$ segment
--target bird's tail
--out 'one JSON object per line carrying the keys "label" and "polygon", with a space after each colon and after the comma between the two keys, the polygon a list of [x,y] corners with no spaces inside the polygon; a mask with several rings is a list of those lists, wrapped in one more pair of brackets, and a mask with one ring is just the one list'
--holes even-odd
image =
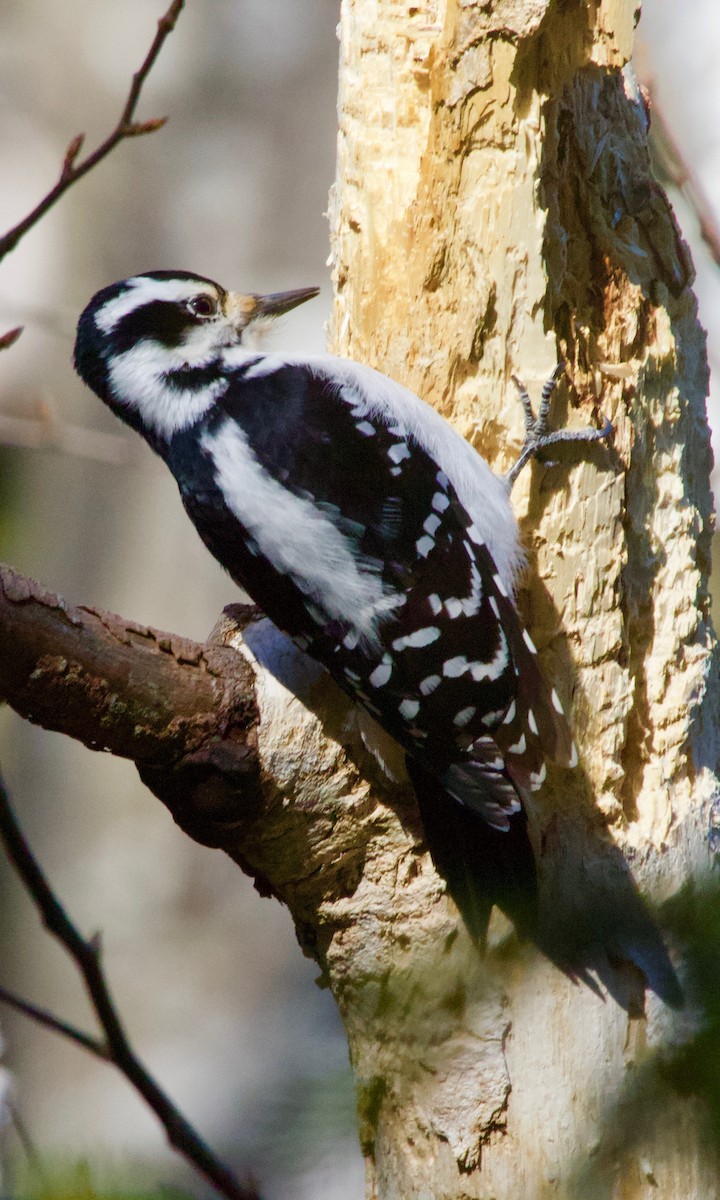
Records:
{"label": "bird's tail", "polygon": [[556,858],[550,894],[545,894],[542,919],[539,910],[536,867],[524,810],[510,814],[506,830],[490,826],[477,810],[457,802],[426,768],[408,759],[408,770],[415,790],[431,856],[474,941],[483,948],[493,904],[511,918],[520,939],[530,941],[573,982],[582,982],[602,998],[604,987],[629,1013],[643,1004],[643,988],[649,988],[672,1008],[683,1007],[683,995],[661,932],[638,891],[621,855],[612,847],[596,840],[583,848],[566,829],[567,849],[562,853],[561,871]]}
{"label": "bird's tail", "polygon": [[408,757],[407,767],[415,791],[431,857],[474,940],[480,945],[484,943],[491,910],[494,904],[509,917],[521,938],[536,939],[538,924],[538,900],[535,861],[528,833],[526,815],[521,809],[509,816],[507,831],[494,828],[475,810],[460,803],[443,789],[436,776]]}

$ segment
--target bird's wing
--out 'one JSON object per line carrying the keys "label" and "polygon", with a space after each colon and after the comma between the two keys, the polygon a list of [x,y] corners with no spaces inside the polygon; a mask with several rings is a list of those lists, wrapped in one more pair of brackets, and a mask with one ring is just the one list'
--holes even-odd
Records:
{"label": "bird's wing", "polygon": [[[332,599],[332,574],[321,570],[322,588],[303,583],[314,594],[307,595],[309,650],[410,752],[448,764],[447,789],[466,805],[482,794],[484,816],[502,824],[503,812],[517,809],[517,789],[531,788],[542,780],[544,758],[571,759],[571,738],[554,692],[544,682],[533,647],[487,547],[459,499],[452,480],[388,411],[370,417],[352,389],[346,394],[336,380],[296,363],[281,363],[269,369],[261,359],[259,372],[234,377],[222,405],[226,416],[237,421],[255,459],[276,482],[304,503],[319,532],[329,527],[340,534],[357,570],[378,583],[371,605],[375,637],[364,637],[358,613],[339,621]],[[318,536],[314,542],[319,557],[329,539]]]}

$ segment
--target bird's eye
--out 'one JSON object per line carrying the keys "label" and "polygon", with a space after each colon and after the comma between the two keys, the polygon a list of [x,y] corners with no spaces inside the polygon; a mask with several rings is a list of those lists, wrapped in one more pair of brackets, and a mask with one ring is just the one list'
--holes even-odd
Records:
{"label": "bird's eye", "polygon": [[197,295],[188,301],[187,306],[192,315],[201,318],[209,318],[215,315],[217,311],[217,303],[210,295]]}

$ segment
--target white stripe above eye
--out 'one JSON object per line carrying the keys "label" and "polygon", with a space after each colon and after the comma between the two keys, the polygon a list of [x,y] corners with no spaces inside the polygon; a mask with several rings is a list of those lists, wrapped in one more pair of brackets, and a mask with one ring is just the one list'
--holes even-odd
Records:
{"label": "white stripe above eye", "polygon": [[95,324],[100,331],[106,334],[116,327],[124,317],[146,304],[156,301],[183,302],[199,294],[206,294],[214,300],[218,299],[217,289],[209,282],[204,286],[200,281],[175,279],[161,280],[140,276],[126,280],[126,289],[117,296],[105,302],[95,315]]}
{"label": "white stripe above eye", "polygon": [[265,471],[252,452],[240,427],[230,418],[213,433],[204,435],[202,445],[212,458],[217,482],[228,507],[255,539],[263,555],[275,568],[295,581],[302,592],[313,599],[330,619],[347,621],[349,613],[358,632],[372,642],[375,638],[375,623],[377,607],[384,597],[379,575],[359,564],[345,539],[326,514],[317,508],[312,501],[295,496]]}

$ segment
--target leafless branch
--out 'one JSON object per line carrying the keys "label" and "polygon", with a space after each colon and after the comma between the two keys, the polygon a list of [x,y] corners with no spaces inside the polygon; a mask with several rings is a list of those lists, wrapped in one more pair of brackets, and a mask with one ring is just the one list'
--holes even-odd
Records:
{"label": "leafless branch", "polygon": [[26,1000],[10,990],[0,985],[0,1002],[22,1013],[47,1028],[59,1033],[80,1045],[87,1050],[105,1061],[111,1061],[107,1046],[99,1039],[88,1034],[58,1017],[49,1011]]}
{"label": "leafless branch", "polygon": [[45,214],[70,187],[91,170],[102,160],[124,139],[153,132],[163,126],[166,117],[139,123],[134,121],[134,116],[144,83],[156,61],[167,37],[173,30],[186,0],[172,0],[171,4],[159,21],[157,32],[150,48],[139,70],[134,74],[132,84],[119,120],[112,132],[91,154],[78,161],[84,139],[84,134],[77,134],[67,147],[58,181],[33,210],[15,226],[0,238],[0,261],[13,250],[21,239]]}
{"label": "leafless branch", "polygon": [[252,673],[242,656],[228,647],[202,644],[135,624],[111,613],[68,604],[33,581],[0,564],[0,695],[25,718],[73,737],[93,748],[108,749],[139,764],[161,765],[198,753],[206,744],[234,746],[240,754],[256,720]]}
{"label": "leafless branch", "polygon": [[19,1141],[28,1163],[31,1167],[35,1175],[47,1190],[48,1182],[41,1159],[34,1145],[33,1141],[17,1106],[11,1102],[10,1107],[10,1116],[13,1129]]}
{"label": "leafless branch", "polygon": [[232,1200],[260,1200],[255,1189],[241,1184],[225,1165],[221,1163],[158,1085],[137,1057],[128,1040],[106,980],[101,960],[101,947],[99,934],[87,940],[81,935],[48,883],[17,822],[3,782],[0,777],[0,836],[10,861],[37,906],[46,929],[61,943],[77,965],[105,1037],[105,1053],[77,1030],[71,1031],[60,1022],[22,1002],[27,1013],[77,1041],[114,1063],[125,1077],[147,1102],[164,1127],[169,1143],[195,1167],[222,1195]]}

